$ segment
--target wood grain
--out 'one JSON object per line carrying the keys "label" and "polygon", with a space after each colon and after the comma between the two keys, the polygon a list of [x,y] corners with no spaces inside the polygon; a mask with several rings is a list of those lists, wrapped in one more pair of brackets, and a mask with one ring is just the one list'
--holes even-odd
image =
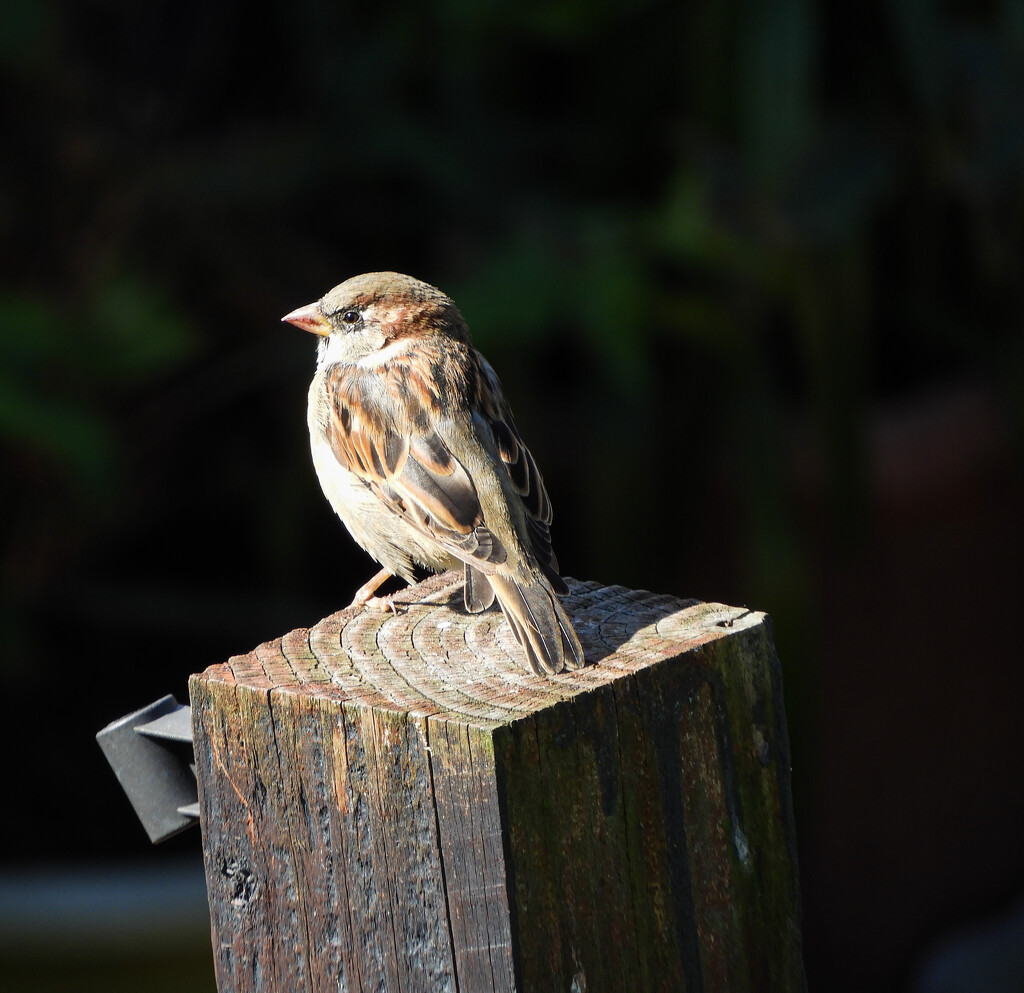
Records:
{"label": "wood grain", "polygon": [[763,613],[572,580],[567,606],[591,665],[550,679],[527,673],[515,640],[498,612],[468,616],[461,608],[461,578],[444,573],[397,595],[398,615],[344,610],[191,678],[202,828],[218,989],[226,991],[622,991],[802,990],[804,986],[786,732],[778,663]]}

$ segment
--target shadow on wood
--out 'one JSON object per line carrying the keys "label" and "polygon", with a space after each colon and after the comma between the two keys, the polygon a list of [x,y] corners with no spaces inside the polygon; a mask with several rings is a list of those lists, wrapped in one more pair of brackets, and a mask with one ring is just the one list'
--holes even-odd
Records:
{"label": "shadow on wood", "polygon": [[205,861],[219,991],[588,991],[790,991],[804,988],[786,731],[779,670],[766,617],[758,612],[573,581],[567,606],[592,666],[545,680],[525,671],[519,648],[498,611],[469,616],[460,609],[461,577],[448,572],[397,595],[398,616],[346,610],[191,678],[191,689]]}

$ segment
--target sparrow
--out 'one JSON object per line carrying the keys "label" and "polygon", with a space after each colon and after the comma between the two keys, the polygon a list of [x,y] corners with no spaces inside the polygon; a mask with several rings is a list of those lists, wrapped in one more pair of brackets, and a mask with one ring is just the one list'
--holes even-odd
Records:
{"label": "sparrow", "polygon": [[465,610],[476,614],[498,603],[534,673],[551,674],[585,665],[580,641],[559,599],[570,592],[560,576],[550,537],[552,509],[540,472],[523,442],[494,369],[472,345],[466,323],[453,301],[436,287],[395,271],[358,275],[331,289],[321,300],[288,313],[282,320],[319,336],[316,371],[309,390],[307,416],[313,463],[324,494],[356,542],[383,567],[356,594],[352,606],[372,603],[379,586],[393,575],[413,584],[415,565],[434,571],[462,568]]}

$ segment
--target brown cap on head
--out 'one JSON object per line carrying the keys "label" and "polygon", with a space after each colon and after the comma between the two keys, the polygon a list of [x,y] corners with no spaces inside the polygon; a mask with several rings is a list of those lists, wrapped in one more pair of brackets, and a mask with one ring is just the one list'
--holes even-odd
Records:
{"label": "brown cap on head", "polygon": [[[469,334],[465,322],[453,301],[438,288],[407,275],[395,272],[386,271],[357,275],[336,286],[326,293],[319,304],[319,316],[329,322],[337,315],[351,309],[363,312],[375,310],[390,331],[389,337],[401,333],[401,323],[405,321],[420,330],[439,331],[449,336],[469,343]],[[306,321],[305,307],[284,319],[289,321],[294,315]],[[330,329],[321,331],[297,321],[291,322],[317,333],[329,333]]]}

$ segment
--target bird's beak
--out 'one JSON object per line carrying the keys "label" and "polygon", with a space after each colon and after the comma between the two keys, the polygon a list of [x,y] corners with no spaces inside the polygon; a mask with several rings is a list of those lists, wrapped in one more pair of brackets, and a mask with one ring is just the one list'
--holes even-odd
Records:
{"label": "bird's beak", "polygon": [[324,316],[319,303],[313,303],[297,309],[284,316],[281,321],[290,323],[298,327],[318,335],[326,337],[331,333],[331,325]]}

